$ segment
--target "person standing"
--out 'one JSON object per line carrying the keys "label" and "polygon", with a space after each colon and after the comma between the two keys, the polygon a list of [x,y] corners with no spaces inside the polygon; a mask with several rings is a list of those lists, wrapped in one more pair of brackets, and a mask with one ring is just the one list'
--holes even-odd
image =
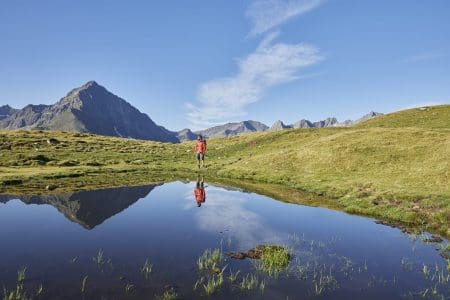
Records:
{"label": "person standing", "polygon": [[197,138],[197,141],[195,145],[194,149],[196,156],[198,164],[198,168],[203,167],[204,167],[204,161],[206,150],[206,140],[201,136],[203,135],[199,135]]}

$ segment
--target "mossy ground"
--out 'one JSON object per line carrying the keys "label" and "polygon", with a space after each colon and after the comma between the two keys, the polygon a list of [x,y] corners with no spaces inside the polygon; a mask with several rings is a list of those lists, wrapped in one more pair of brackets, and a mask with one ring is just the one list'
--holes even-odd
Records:
{"label": "mossy ground", "polygon": [[[445,124],[449,106],[442,106],[428,110],[417,110],[412,113],[432,114],[433,118],[428,129],[421,122],[419,127],[366,127],[287,130],[249,134],[235,137],[208,139],[207,168],[198,171],[193,153],[193,142],[172,144],[106,137],[80,133],[37,131],[0,131],[0,184],[0,193],[47,193],[45,185],[57,185],[56,193],[66,190],[81,190],[105,187],[143,184],[181,179],[195,180],[198,172],[204,174],[207,181],[228,183],[290,202],[322,206],[423,227],[450,237],[450,126],[444,128],[435,124]],[[61,143],[48,145],[47,138],[56,138]],[[440,113],[443,120],[437,121]],[[409,118],[401,115],[395,118]]]}

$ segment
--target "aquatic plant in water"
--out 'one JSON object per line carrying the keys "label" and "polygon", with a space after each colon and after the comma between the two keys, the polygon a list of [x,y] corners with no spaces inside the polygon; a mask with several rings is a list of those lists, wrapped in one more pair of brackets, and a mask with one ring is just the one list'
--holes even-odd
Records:
{"label": "aquatic plant in water", "polygon": [[148,279],[152,271],[153,265],[147,258],[144,264],[141,268],[141,274],[145,277],[143,278]]}
{"label": "aquatic plant in water", "polygon": [[234,273],[230,270],[230,273],[228,277],[229,281],[232,283],[236,282],[237,279],[240,272],[240,270],[238,270],[238,271]]}
{"label": "aquatic plant in water", "polygon": [[24,268],[18,271],[17,284],[15,289],[10,291],[8,291],[4,286],[3,291],[3,299],[6,300],[23,300],[28,299],[26,292],[24,289],[24,284],[26,268]]}
{"label": "aquatic plant in water", "polygon": [[99,249],[97,255],[92,258],[95,263],[99,266],[101,266],[105,263],[104,254],[103,250]]}
{"label": "aquatic plant in water", "polygon": [[206,284],[203,285],[204,290],[207,296],[208,295],[209,296],[213,294],[219,290],[222,286],[224,281],[223,276],[223,272],[218,273],[220,274],[215,274],[206,281]]}
{"label": "aquatic plant in water", "polygon": [[86,285],[88,277],[87,275],[83,277],[80,290],[83,295],[86,291]]}
{"label": "aquatic plant in water", "polygon": [[198,269],[201,271],[206,270],[213,271],[217,271],[220,263],[223,261],[224,257],[221,250],[217,248],[213,250],[209,249],[206,249],[202,255],[198,258],[197,263]]}
{"label": "aquatic plant in water", "polygon": [[126,294],[132,294],[134,292],[135,288],[134,284],[130,283],[127,283],[125,286],[125,290]]}
{"label": "aquatic plant in water", "polygon": [[[259,287],[260,285],[260,283],[256,275],[252,274],[247,274],[246,276],[242,278],[242,280],[239,285],[239,287],[241,290],[245,290],[247,291],[255,289]],[[262,286],[265,287],[265,283],[264,282]]]}
{"label": "aquatic plant in water", "polygon": [[178,295],[174,289],[172,289],[165,291],[162,295],[158,295],[154,298],[156,299],[159,300],[174,300],[178,299]]}
{"label": "aquatic plant in water", "polygon": [[282,271],[287,269],[291,258],[291,253],[287,246],[269,245],[267,246],[259,246],[255,249],[261,252],[261,260],[254,262],[256,269],[266,274],[271,277],[278,277]]}

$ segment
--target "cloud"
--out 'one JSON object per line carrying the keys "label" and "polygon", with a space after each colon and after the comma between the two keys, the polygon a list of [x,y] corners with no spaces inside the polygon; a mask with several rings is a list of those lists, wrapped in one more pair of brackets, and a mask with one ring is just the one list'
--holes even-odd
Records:
{"label": "cloud", "polygon": [[312,10],[324,2],[324,0],[253,0],[246,12],[246,15],[250,20],[252,24],[250,35],[256,35],[264,33],[284,23],[288,20]]}
{"label": "cloud", "polygon": [[245,110],[246,106],[259,100],[267,89],[293,80],[298,78],[301,69],[318,63],[322,58],[319,49],[311,45],[305,44],[290,44],[274,42],[279,33],[271,33],[263,39],[253,53],[238,61],[238,72],[233,76],[216,79],[202,84],[198,87],[196,104],[188,103],[188,120],[194,129],[204,128],[230,121],[246,114]]}
{"label": "cloud", "polygon": [[206,194],[207,196],[206,201],[201,208],[197,208],[193,199],[191,185],[187,185],[189,188],[189,192],[185,194],[188,205],[184,208],[195,210],[194,217],[199,229],[203,231],[215,233],[220,232],[226,232],[227,236],[231,237],[233,243],[236,250],[245,251],[259,244],[280,244],[283,242],[282,238],[283,234],[277,231],[270,226],[262,216],[246,208],[246,204],[256,196],[239,192],[229,191],[211,186],[207,187]]}
{"label": "cloud", "polygon": [[403,60],[403,63],[415,63],[420,62],[433,60],[445,57],[447,56],[447,54],[443,52],[435,51],[431,51],[433,52],[429,52],[413,55],[412,55],[408,57]]}

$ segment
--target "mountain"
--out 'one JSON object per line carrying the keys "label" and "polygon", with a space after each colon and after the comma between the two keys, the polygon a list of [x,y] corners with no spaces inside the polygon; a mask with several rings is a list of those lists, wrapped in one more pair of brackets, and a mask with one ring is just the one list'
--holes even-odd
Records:
{"label": "mountain", "polygon": [[293,124],[293,128],[310,128],[314,127],[314,124],[310,121],[305,119],[301,119],[303,120],[298,121]]}
{"label": "mountain", "polygon": [[292,128],[292,126],[290,125],[285,125],[281,120],[277,120],[270,128],[269,130],[274,131],[278,131],[280,130]]}
{"label": "mountain", "polygon": [[250,132],[264,131],[268,129],[268,126],[260,122],[249,120],[247,121],[237,122],[233,123],[229,123],[222,125],[216,126],[203,130],[194,132],[197,134],[200,134],[206,137],[224,137],[233,136],[245,133]]}
{"label": "mountain", "polygon": [[4,119],[8,117],[13,114],[13,113],[17,111],[17,110],[13,108],[8,105],[2,105],[4,106],[0,106],[0,120]]}
{"label": "mountain", "polygon": [[185,129],[184,129],[175,133],[178,140],[181,142],[183,141],[194,140],[197,138],[197,134],[196,134],[189,129],[187,128]]}
{"label": "mountain", "polygon": [[6,203],[11,200],[15,199],[19,199],[26,204],[38,204],[36,205],[48,204],[54,207],[68,219],[78,224],[87,229],[92,229],[113,216],[121,212],[142,198],[146,197],[157,185],[146,185],[148,186],[126,187],[114,188],[80,192],[57,195],[29,196],[18,196],[0,195],[0,203]]}
{"label": "mountain", "polygon": [[372,111],[362,117],[353,122],[353,124],[357,124],[363,122],[364,122],[375,117],[383,115],[384,114],[380,113],[377,112]]}
{"label": "mountain", "polygon": [[327,118],[327,119],[315,122],[310,121],[305,119],[298,121],[291,125],[284,124],[283,122],[279,120],[274,123],[270,129],[270,130],[275,131],[292,128],[296,129],[299,128],[314,128],[337,127],[348,127],[368,120],[379,116],[384,114],[371,111],[371,112],[358,119],[355,121],[350,120],[346,120],[343,122],[338,122],[337,118],[331,117]]}
{"label": "mountain", "polygon": [[71,91],[63,98],[53,105],[28,105],[22,109],[14,111],[6,117],[0,120],[0,128],[7,129],[32,129],[55,130],[87,132],[101,135],[122,137],[165,142],[179,142],[174,133],[156,124],[145,114],[141,112],[123,99],[113,94],[94,81],[90,81],[80,87],[76,88]]}

